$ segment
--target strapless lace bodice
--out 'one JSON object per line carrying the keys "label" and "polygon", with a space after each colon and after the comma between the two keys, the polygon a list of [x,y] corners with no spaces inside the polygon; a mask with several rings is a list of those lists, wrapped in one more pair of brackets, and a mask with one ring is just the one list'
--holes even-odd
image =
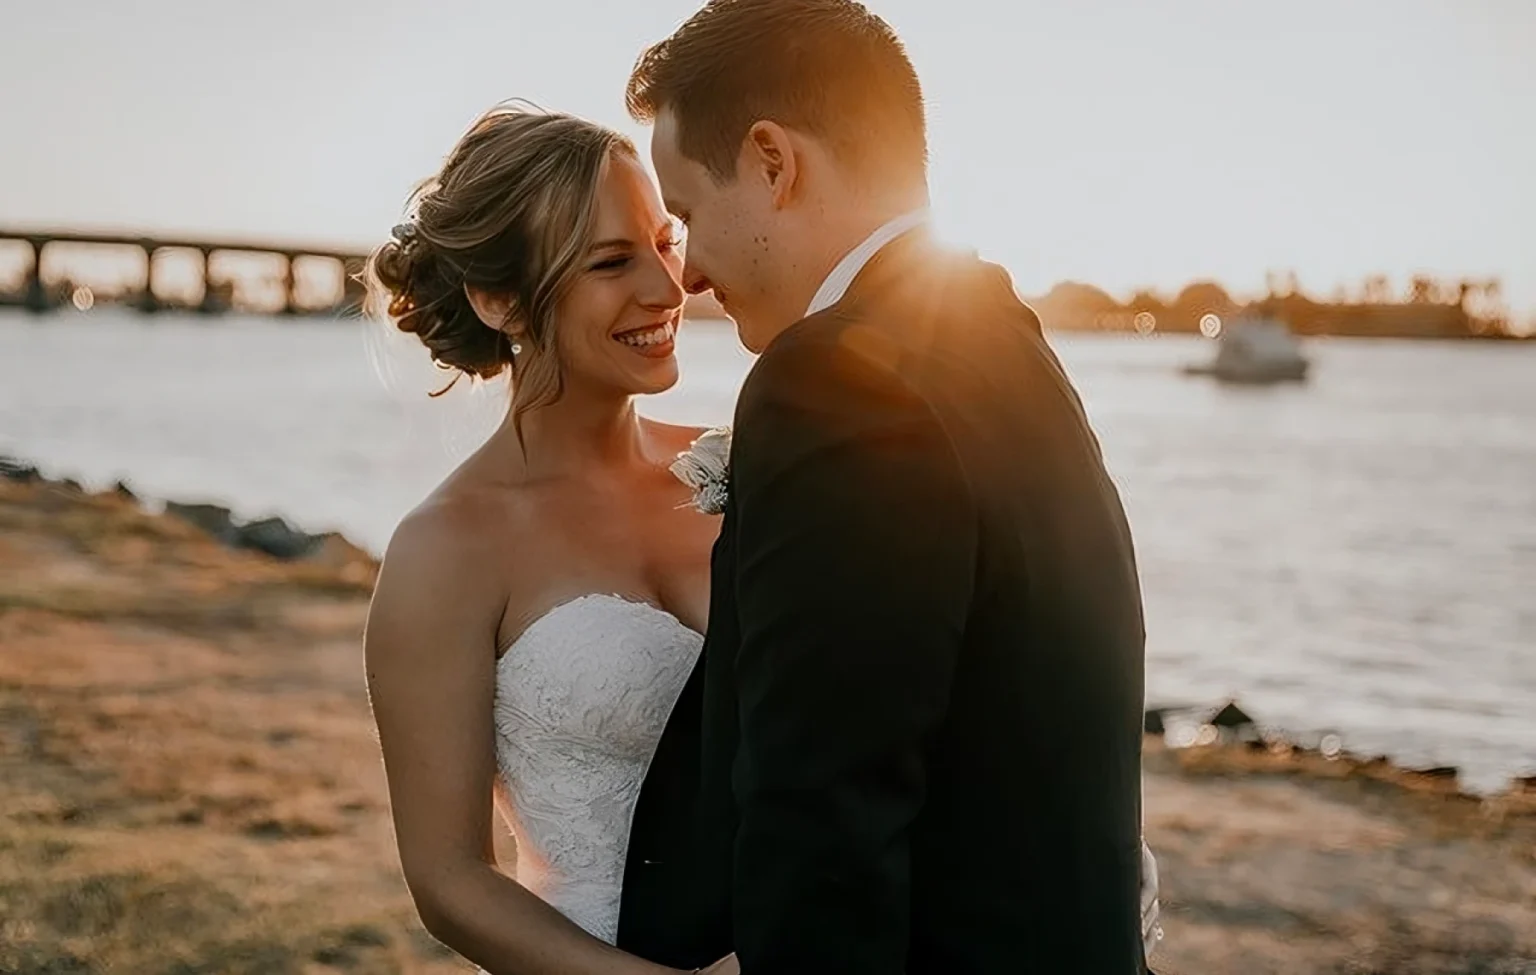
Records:
{"label": "strapless lace bodice", "polygon": [[662,731],[700,652],[704,638],[661,609],[615,596],[590,595],[560,605],[531,625],[505,652],[496,668],[495,719],[498,786],[517,844],[517,880],[596,937],[612,943],[616,935],[623,873],[635,802]]}

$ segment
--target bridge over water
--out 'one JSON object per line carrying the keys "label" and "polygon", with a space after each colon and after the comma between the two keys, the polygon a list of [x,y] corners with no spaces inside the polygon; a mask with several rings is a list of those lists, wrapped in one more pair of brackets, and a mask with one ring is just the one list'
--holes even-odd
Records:
{"label": "bridge over water", "polygon": [[[355,280],[367,256],[356,251],[291,242],[232,238],[210,238],[165,234],[144,234],[8,227],[0,225],[0,244],[19,242],[31,248],[31,262],[19,294],[0,295],[0,304],[18,304],[41,314],[69,302],[69,296],[53,292],[43,278],[44,256],[49,249],[62,245],[100,245],[141,250],[144,256],[144,282],[130,304],[150,314],[168,307],[184,307],[160,298],[155,257],[164,250],[201,255],[204,294],[197,310],[212,314],[231,310],[223,281],[213,280],[210,259],[216,254],[229,253],[276,256],[282,259],[281,283],[285,299],[281,310],[285,313],[334,313],[356,308],[362,299],[362,286]],[[333,304],[319,307],[300,303],[294,268],[296,263],[311,259],[331,260],[341,265],[343,283],[341,293]]]}

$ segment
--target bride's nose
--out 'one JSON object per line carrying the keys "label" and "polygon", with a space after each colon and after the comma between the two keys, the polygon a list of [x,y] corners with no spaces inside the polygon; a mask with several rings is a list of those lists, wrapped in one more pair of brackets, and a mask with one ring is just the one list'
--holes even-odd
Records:
{"label": "bride's nose", "polygon": [[680,275],[670,262],[664,259],[658,259],[653,261],[649,261],[639,283],[637,298],[642,305],[652,308],[667,309],[674,308],[683,304],[685,297]]}

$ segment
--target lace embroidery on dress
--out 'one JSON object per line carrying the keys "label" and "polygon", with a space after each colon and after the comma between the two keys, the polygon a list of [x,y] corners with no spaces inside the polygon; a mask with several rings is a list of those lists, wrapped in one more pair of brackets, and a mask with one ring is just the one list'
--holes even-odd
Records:
{"label": "lace embroidery on dress", "polygon": [[514,641],[497,664],[494,710],[499,793],[517,844],[517,880],[590,933],[612,944],[616,938],[621,888],[633,812],[644,776],[671,712],[702,648],[703,637],[662,609],[616,596],[598,594],[580,597],[550,610]]}

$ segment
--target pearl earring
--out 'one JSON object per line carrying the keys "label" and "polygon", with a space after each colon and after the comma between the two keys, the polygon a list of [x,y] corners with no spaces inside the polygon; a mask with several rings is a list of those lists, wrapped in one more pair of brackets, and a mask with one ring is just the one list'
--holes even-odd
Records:
{"label": "pearl earring", "polygon": [[523,345],[519,342],[513,342],[510,348],[513,355],[516,356],[521,355],[523,351]]}

